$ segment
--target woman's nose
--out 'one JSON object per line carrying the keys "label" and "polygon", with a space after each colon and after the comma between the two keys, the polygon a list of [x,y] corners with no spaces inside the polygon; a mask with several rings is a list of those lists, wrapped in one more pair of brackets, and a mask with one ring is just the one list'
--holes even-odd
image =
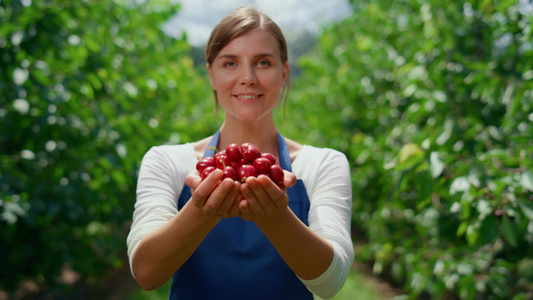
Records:
{"label": "woman's nose", "polygon": [[257,83],[257,80],[255,72],[252,66],[247,66],[243,67],[241,78],[241,84],[246,85],[253,85]]}

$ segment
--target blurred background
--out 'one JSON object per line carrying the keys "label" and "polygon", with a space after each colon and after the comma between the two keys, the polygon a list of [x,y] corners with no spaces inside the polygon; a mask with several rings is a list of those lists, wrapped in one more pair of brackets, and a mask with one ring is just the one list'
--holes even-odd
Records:
{"label": "blurred background", "polygon": [[280,106],[276,116],[280,133],[301,143],[338,149],[347,155],[352,168],[353,196],[352,229],[357,261],[344,288],[334,299],[533,299],[533,2],[529,0],[496,0],[439,1],[435,0],[273,1],[131,1],[0,0],[0,299],[165,299],[168,285],[153,292],[141,292],[131,277],[124,250],[134,205],[137,172],[144,153],[154,145],[192,142],[212,134],[221,125],[222,112],[214,112],[214,100],[205,72],[203,48],[210,30],[226,14],[241,5],[251,5],[268,13],[280,24],[289,39],[293,79],[288,102]]}

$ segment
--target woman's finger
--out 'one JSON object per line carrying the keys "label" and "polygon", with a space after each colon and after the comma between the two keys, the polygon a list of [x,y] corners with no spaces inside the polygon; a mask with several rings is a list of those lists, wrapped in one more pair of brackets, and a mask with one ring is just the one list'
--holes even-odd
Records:
{"label": "woman's finger", "polygon": [[198,171],[197,170],[193,170],[187,175],[185,179],[185,183],[188,187],[192,189],[196,189],[198,186],[202,181],[202,180]]}
{"label": "woman's finger", "polygon": [[250,212],[254,217],[260,215],[264,213],[264,209],[258,201],[258,200],[255,196],[254,192],[252,191],[250,187],[249,182],[254,181],[257,179],[255,178],[248,178],[246,182],[246,183],[241,186],[241,192],[244,197],[247,201],[248,205],[247,206]]}
{"label": "woman's finger", "polygon": [[[264,210],[270,205],[270,200],[268,195],[264,189],[263,185],[265,181],[272,181],[266,176],[262,175],[258,177],[260,178],[249,178],[245,181],[248,185],[248,186],[254,195],[254,197]],[[262,180],[261,182],[259,181]]]}
{"label": "woman's finger", "polygon": [[217,169],[210,174],[202,181],[192,193],[191,199],[195,205],[203,210],[204,207],[209,197],[215,188],[218,182],[222,179],[223,173],[222,171]]}
{"label": "woman's finger", "polygon": [[261,176],[258,178],[258,182],[261,187],[262,193],[261,191],[261,196],[268,199],[266,207],[264,206],[266,211],[273,213],[273,210],[286,207],[288,204],[288,197],[286,193],[286,189],[281,189],[273,182],[267,176]]}
{"label": "woman's finger", "polygon": [[239,215],[241,218],[242,219],[246,221],[251,221],[253,220],[253,216],[249,208],[249,204],[247,200],[245,199],[240,200],[238,205],[239,211]]}
{"label": "woman's finger", "polygon": [[[217,210],[217,213],[224,218],[231,217],[238,215],[238,211],[236,215],[234,215],[235,211],[231,212],[229,211],[237,205],[235,205],[236,203],[237,197],[240,192],[240,183],[236,182],[231,179],[226,179],[222,182],[228,182],[228,185],[232,185],[231,189],[228,192],[221,203]],[[237,208],[238,210],[238,205]]]}
{"label": "woman's finger", "polygon": [[283,182],[285,187],[289,188],[295,185],[297,181],[297,179],[296,175],[291,172],[284,170],[284,178]]}
{"label": "woman's finger", "polygon": [[234,185],[234,180],[224,180],[217,183],[215,188],[211,194],[207,199],[203,208],[206,213],[210,215],[220,215],[219,210],[221,206],[224,202],[228,195],[231,191]]}

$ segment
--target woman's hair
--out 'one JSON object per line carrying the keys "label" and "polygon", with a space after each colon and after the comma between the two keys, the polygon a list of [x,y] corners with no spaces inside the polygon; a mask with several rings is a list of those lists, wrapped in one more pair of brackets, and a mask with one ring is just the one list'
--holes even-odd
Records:
{"label": "woman's hair", "polygon": [[[216,57],[224,47],[228,44],[235,38],[252,30],[259,29],[269,33],[278,41],[281,61],[284,63],[288,61],[288,54],[287,43],[281,30],[277,24],[268,16],[250,7],[243,6],[237,9],[225,17],[213,30],[208,41],[205,52],[205,57],[208,64],[211,65]],[[290,87],[290,70],[289,70],[287,82],[283,90],[282,98],[287,98]],[[215,98],[218,104],[215,91]]]}

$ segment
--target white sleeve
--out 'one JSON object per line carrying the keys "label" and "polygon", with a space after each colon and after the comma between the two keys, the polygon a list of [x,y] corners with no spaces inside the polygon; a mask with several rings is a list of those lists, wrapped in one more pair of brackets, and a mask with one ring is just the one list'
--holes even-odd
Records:
{"label": "white sleeve", "polygon": [[143,158],[138,176],[137,187],[137,196],[134,209],[133,220],[127,239],[127,246],[130,268],[132,271],[132,259],[139,244],[143,238],[163,225],[171,219],[177,212],[177,202],[184,183],[185,177],[189,171],[190,166],[195,159],[193,152],[187,151],[187,145],[152,147]]}
{"label": "white sleeve", "polygon": [[304,146],[310,148],[306,155],[302,157],[301,164],[296,168],[301,168],[300,172],[304,180],[310,201],[310,209],[308,219],[309,227],[321,237],[330,243],[334,249],[334,257],[328,269],[320,276],[311,280],[301,280],[310,291],[322,298],[331,298],[342,288],[346,280],[354,259],[354,252],[351,237],[351,220],[352,192],[349,163],[345,155],[336,150]]}

